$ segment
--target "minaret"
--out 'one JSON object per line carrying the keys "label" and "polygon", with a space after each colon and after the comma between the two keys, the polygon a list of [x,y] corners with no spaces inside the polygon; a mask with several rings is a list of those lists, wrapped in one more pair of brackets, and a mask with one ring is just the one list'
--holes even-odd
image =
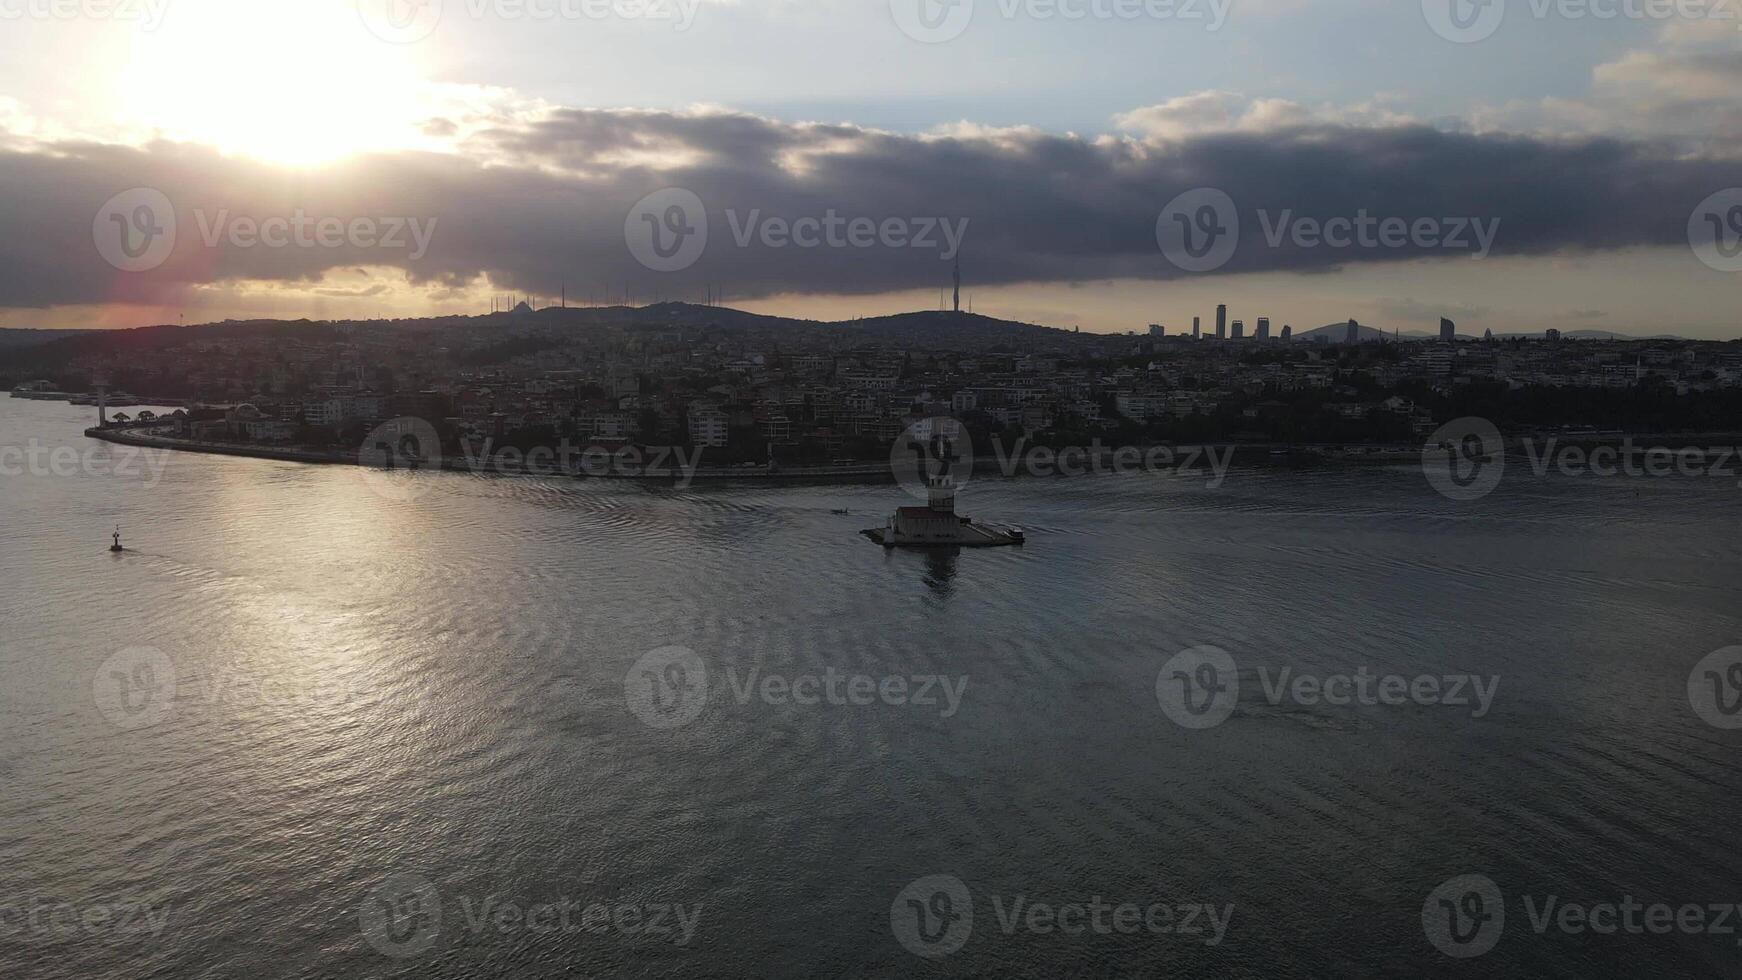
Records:
{"label": "minaret", "polygon": [[961,281],[959,255],[955,259],[953,275],[953,310],[957,313],[961,313],[960,289]]}

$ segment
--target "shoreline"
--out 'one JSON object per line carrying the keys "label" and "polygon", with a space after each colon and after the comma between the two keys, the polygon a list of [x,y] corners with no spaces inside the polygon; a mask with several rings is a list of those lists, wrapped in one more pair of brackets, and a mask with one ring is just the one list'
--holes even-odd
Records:
{"label": "shoreline", "polygon": [[[765,466],[668,466],[671,455],[657,456],[654,462],[634,472],[609,463],[602,469],[563,469],[553,463],[529,466],[522,460],[445,455],[435,463],[402,467],[406,469],[434,469],[460,473],[676,482],[751,480],[893,482],[898,479],[887,462],[769,469]],[[1193,446],[1134,447],[1142,454],[1164,449],[1172,454],[1168,466],[1188,471],[1210,464],[1224,466],[1235,464],[1296,467],[1349,464],[1392,464],[1420,462],[1424,445],[1281,444],[1277,443],[1213,443]],[[361,450],[318,449],[178,439],[128,428],[85,428],[85,436],[118,445],[321,465],[372,466],[358,458]],[[1742,432],[1654,434],[1576,433],[1535,437],[1569,447],[1623,446],[1634,442],[1634,454],[1654,448],[1701,448],[1742,446]],[[1009,461],[993,456],[977,456],[971,473],[1004,474]],[[1085,450],[1080,465],[1091,466],[1114,459],[1116,447],[1103,447],[1091,462]],[[1507,454],[1520,451],[1526,440],[1507,439]],[[610,461],[610,452],[598,458]]]}
{"label": "shoreline", "polygon": [[[894,480],[887,465],[867,464],[838,467],[790,467],[771,471],[764,467],[698,467],[691,471],[632,472],[613,467],[604,471],[564,470],[551,466],[528,466],[523,462],[513,463],[496,456],[487,461],[444,454],[436,463],[394,468],[415,469],[436,469],[449,472],[514,476],[562,476],[579,479],[616,479],[664,482],[676,480],[807,479]],[[147,434],[126,429],[92,427],[83,432],[88,437],[115,444],[207,454],[324,465],[373,466],[358,458],[361,450],[317,449],[189,440]]]}
{"label": "shoreline", "polygon": [[[759,480],[891,482],[898,480],[887,461],[823,466],[784,466],[772,471],[763,465],[699,466],[689,469],[632,472],[614,466],[603,470],[564,470],[553,464],[529,467],[524,461],[515,462],[496,457],[486,460],[445,455],[435,463],[405,469],[431,468],[460,473],[665,481],[671,480],[700,481]],[[1308,464],[1319,462],[1396,463],[1420,458],[1420,446],[1386,446],[1346,457],[1326,455],[1312,448],[1279,444],[1221,443],[1192,446],[1142,447],[1141,452],[1165,448],[1182,468],[1206,467],[1210,461],[1268,462],[1273,465]],[[315,449],[179,439],[122,428],[89,428],[83,431],[87,437],[120,445],[323,465],[371,466],[358,458],[361,450]],[[998,474],[1002,471],[1000,458],[980,455],[974,461],[972,473]],[[1106,447],[1095,456],[1104,464],[1114,457],[1115,447]]]}

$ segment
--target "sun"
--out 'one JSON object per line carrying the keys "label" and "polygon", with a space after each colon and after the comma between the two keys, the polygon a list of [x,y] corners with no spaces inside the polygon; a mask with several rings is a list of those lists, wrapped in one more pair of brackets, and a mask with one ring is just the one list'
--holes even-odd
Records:
{"label": "sun", "polygon": [[350,0],[175,0],[158,29],[135,33],[130,57],[118,80],[125,123],[173,138],[210,144],[226,152],[283,164],[316,165],[362,152],[403,148],[419,143],[419,123],[429,115],[424,93],[429,87],[417,70],[415,45],[390,45],[368,32]]}

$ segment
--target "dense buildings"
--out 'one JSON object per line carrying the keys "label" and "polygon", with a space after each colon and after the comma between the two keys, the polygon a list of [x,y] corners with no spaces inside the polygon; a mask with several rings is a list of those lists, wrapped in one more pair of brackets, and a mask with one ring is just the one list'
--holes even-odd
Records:
{"label": "dense buildings", "polygon": [[1742,430],[1742,418],[1726,414],[1742,395],[1742,343],[1587,339],[1457,341],[1393,335],[1360,343],[1357,323],[1270,338],[1265,317],[1257,337],[1218,340],[1158,332],[1124,335],[1082,334],[945,311],[826,325],[676,303],[636,310],[555,310],[403,322],[220,324],[127,331],[57,341],[0,364],[8,385],[39,381],[61,391],[83,391],[102,380],[114,390],[187,404],[174,424],[198,438],[321,445],[354,444],[373,423],[406,416],[429,420],[451,441],[523,446],[560,439],[603,446],[691,444],[724,462],[781,460],[813,463],[886,457],[890,443],[919,420],[946,415],[963,419],[976,432],[1034,439],[1210,439],[1408,441],[1454,415],[1477,413],[1522,425],[1651,426],[1659,416]]}

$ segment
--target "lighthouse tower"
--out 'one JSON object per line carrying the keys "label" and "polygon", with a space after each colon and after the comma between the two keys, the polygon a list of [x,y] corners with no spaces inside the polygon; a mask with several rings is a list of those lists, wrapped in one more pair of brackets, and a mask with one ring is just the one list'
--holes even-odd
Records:
{"label": "lighthouse tower", "polygon": [[946,473],[928,478],[928,508],[934,512],[953,515],[955,511],[956,488],[952,477]]}

